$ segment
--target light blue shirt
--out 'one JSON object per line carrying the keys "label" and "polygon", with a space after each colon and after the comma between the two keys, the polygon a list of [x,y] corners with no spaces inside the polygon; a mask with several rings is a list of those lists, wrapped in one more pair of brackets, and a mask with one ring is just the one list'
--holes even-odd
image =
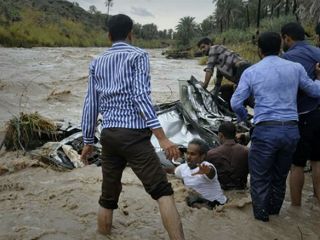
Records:
{"label": "light blue shirt", "polygon": [[255,100],[254,115],[254,124],[265,121],[283,121],[298,120],[297,107],[297,93],[299,88],[312,97],[320,97],[320,81],[312,81],[308,76],[305,70],[301,64],[292,62],[281,58],[277,56],[267,56],[256,64],[245,70],[241,77],[237,88],[231,99],[231,106],[238,117],[238,121],[245,121],[247,117],[247,111],[243,104],[246,99],[252,94]]}
{"label": "light blue shirt", "polygon": [[149,60],[147,52],[123,42],[119,42],[114,44],[104,54],[92,61],[89,70],[88,91],[85,98],[83,110],[82,125],[83,138],[85,144],[92,144],[94,141],[94,135],[98,114],[99,112],[103,117],[102,128],[120,128],[139,129],[148,128],[153,129],[161,127],[151,101],[150,96],[150,69]]}

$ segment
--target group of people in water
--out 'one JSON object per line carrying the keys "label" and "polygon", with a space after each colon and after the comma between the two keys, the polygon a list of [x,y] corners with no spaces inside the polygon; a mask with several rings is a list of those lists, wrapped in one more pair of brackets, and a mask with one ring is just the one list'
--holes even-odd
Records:
{"label": "group of people in water", "polygon": [[[281,33],[267,32],[260,34],[257,43],[261,60],[255,64],[250,63],[223,46],[214,44],[207,37],[198,42],[199,48],[209,56],[203,88],[207,87],[215,69],[217,69],[217,80],[213,96],[220,94],[223,89],[221,85],[222,76],[236,84],[230,98],[230,106],[236,114],[239,122],[247,120],[246,104],[254,108],[254,128],[251,132],[251,144],[249,148],[236,143],[236,128],[234,123],[228,122],[221,123],[218,133],[221,145],[213,150],[202,139],[194,139],[187,145],[186,162],[177,167],[171,172],[183,180],[184,184],[194,190],[196,194],[187,198],[188,206],[213,208],[228,202],[222,190],[247,188],[248,173],[250,173],[250,188],[254,217],[259,220],[269,221],[269,215],[278,215],[284,199],[287,175],[290,169],[291,196],[293,205],[301,205],[301,193],[303,185],[303,169],[307,160],[311,161],[315,197],[320,198],[320,154],[319,150],[320,118],[319,100],[320,94],[320,70],[320,49],[306,43],[304,29],[298,23],[289,23],[281,28]],[[113,46],[91,62],[89,69],[88,91],[84,103],[82,122],[84,146],[81,157],[84,161],[93,151],[94,135],[98,114],[103,116],[100,142],[102,146],[102,192],[99,200],[98,221],[98,232],[110,235],[114,210],[117,206],[122,187],[121,182],[122,172],[128,163],[143,184],[144,188],[158,204],[163,224],[168,233],[170,239],[184,239],[183,229],[173,196],[173,189],[150,141],[151,134],[157,138],[168,159],[176,159],[180,157],[178,146],[169,140],[165,134],[158,120],[150,98],[150,66],[147,52],[131,45],[133,21],[126,15],[121,14],[110,17],[108,24],[109,36]],[[285,53],[281,54],[282,41]]]}

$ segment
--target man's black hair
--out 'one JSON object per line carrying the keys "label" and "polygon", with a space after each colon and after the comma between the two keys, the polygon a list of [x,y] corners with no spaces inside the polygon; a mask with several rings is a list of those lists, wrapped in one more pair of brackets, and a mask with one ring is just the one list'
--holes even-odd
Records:
{"label": "man's black hair", "polygon": [[189,143],[190,144],[198,145],[199,147],[199,151],[200,155],[206,154],[204,155],[206,155],[209,150],[209,147],[207,143],[203,140],[198,138],[196,138],[192,139]]}
{"label": "man's black hair", "polygon": [[279,34],[275,32],[265,32],[261,34],[258,39],[258,46],[264,56],[277,55],[279,54],[281,46],[281,39],[280,34]]}
{"label": "man's black hair", "polygon": [[133,22],[131,18],[126,15],[122,14],[120,14],[112,16],[108,22],[108,29],[111,36],[111,39],[113,42],[118,41],[125,40],[132,29],[133,27]]}
{"label": "man's black hair", "polygon": [[290,37],[295,41],[301,41],[305,40],[305,33],[306,35],[304,28],[298,23],[294,22],[290,22],[290,23],[284,25],[281,29],[281,33],[282,37],[285,35],[289,36]]}
{"label": "man's black hair", "polygon": [[225,138],[230,139],[235,139],[236,133],[236,126],[231,122],[223,122],[219,127],[218,132],[222,133],[223,134]]}
{"label": "man's black hair", "polygon": [[201,44],[203,44],[212,45],[213,41],[212,43],[212,39],[211,41],[208,37],[203,37],[205,38],[200,39],[197,44],[197,45],[199,48]]}
{"label": "man's black hair", "polygon": [[315,30],[316,34],[320,36],[320,22],[316,25]]}

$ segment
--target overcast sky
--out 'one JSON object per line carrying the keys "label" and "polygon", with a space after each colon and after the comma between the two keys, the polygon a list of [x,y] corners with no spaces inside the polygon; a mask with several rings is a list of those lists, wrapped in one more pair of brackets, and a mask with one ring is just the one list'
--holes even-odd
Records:
{"label": "overcast sky", "polygon": [[[200,23],[204,19],[213,13],[214,5],[211,0],[113,0],[113,5],[110,10],[111,15],[122,13],[130,16],[134,21],[142,24],[153,23],[157,25],[159,30],[174,28],[178,23],[179,19],[186,16],[190,16],[195,17],[195,22]],[[74,1],[78,2],[81,7],[87,10],[90,5],[95,5],[97,9],[103,13],[107,13],[107,9],[105,6],[105,0],[68,0],[74,3]]]}

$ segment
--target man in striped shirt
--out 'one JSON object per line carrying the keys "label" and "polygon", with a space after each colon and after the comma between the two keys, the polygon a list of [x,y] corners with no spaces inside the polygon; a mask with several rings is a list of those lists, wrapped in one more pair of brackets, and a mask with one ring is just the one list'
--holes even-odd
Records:
{"label": "man in striped shirt", "polygon": [[99,201],[100,207],[98,213],[98,231],[103,234],[109,234],[111,230],[113,212],[118,206],[118,200],[122,189],[121,180],[122,172],[128,163],[142,182],[147,192],[158,202],[163,223],[171,239],[184,239],[181,221],[174,202],[172,186],[169,182],[151,143],[150,139],[152,132],[157,138],[160,145],[165,151],[168,159],[179,158],[179,149],[166,137],[154,111],[150,97],[150,70],[148,53],[127,43],[131,42],[133,22],[128,16],[120,14],[112,17],[108,22],[109,38],[112,42],[112,47],[92,62],[89,69],[88,91],[84,103],[82,122],[82,127],[84,146],[81,157],[85,160],[93,151],[94,135],[98,114],[99,112],[103,118],[100,142],[102,146],[102,171],[103,175],[102,192]]}

